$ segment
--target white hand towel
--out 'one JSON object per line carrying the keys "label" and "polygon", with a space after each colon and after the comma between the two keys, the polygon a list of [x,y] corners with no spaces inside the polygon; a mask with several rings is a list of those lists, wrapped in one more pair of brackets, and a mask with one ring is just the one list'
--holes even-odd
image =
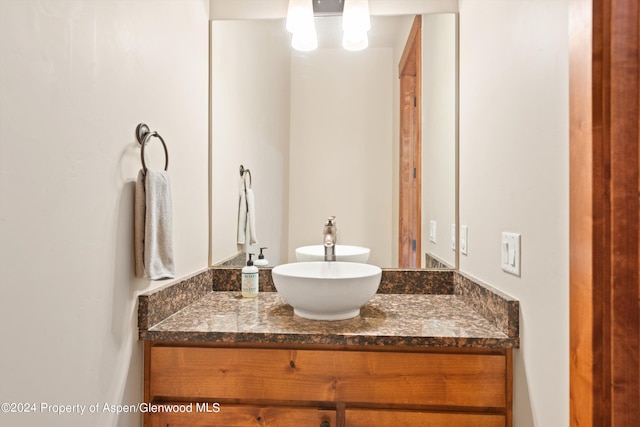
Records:
{"label": "white hand towel", "polygon": [[238,217],[237,240],[237,244],[244,245],[246,240],[247,211],[246,192],[245,194],[244,183],[242,179],[240,180],[239,201]]}
{"label": "white hand towel", "polygon": [[247,233],[249,236],[249,242],[252,246],[258,244],[256,232],[255,221],[255,203],[254,194],[251,188],[246,189],[247,218],[248,229]]}
{"label": "white hand towel", "polygon": [[136,274],[141,277],[145,277],[154,280],[166,279],[175,277],[173,257],[172,228],[172,201],[169,177],[167,171],[153,171],[148,169],[146,174],[141,170],[138,175],[138,179],[136,183],[135,219],[136,255]]}

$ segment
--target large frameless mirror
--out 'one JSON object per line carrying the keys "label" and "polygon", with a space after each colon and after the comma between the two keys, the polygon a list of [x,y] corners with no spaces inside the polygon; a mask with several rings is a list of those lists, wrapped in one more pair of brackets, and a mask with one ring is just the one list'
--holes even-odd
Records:
{"label": "large frameless mirror", "polygon": [[[454,12],[419,15],[420,41],[417,55],[419,75],[414,78],[417,103],[413,113],[403,114],[410,107],[400,65],[407,60],[410,38],[416,24],[416,15],[372,16],[368,48],[354,53],[341,48],[340,17],[317,17],[318,49],[302,53],[291,48],[291,36],[285,29],[285,19],[254,19],[212,20],[211,31],[211,261],[216,266],[246,251],[257,253],[262,246],[271,265],[295,261],[295,248],[322,243],[322,229],[327,217],[335,215],[338,229],[338,244],[363,246],[372,250],[368,262],[383,267],[455,268],[456,262],[455,238],[456,220],[457,74],[457,16]],[[256,245],[238,245],[237,237],[239,192],[245,184],[237,171],[240,164],[251,171],[251,187],[255,196]],[[406,202],[406,191],[417,191],[411,202]],[[417,140],[407,143],[411,132]]]}

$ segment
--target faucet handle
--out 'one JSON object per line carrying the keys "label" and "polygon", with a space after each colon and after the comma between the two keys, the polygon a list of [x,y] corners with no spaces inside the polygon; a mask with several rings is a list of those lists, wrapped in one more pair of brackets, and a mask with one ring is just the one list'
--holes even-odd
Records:
{"label": "faucet handle", "polygon": [[335,216],[329,216],[326,223],[325,222],[325,226],[335,226]]}

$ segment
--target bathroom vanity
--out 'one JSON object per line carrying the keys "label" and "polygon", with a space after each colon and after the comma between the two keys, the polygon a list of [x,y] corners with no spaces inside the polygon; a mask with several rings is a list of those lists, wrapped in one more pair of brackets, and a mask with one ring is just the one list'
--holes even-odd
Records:
{"label": "bathroom vanity", "polygon": [[[410,272],[385,270],[380,290],[362,310],[357,318],[339,321],[317,321],[298,318],[276,292],[263,292],[271,289],[267,270],[261,272],[262,291],[257,299],[243,299],[237,290],[236,269],[213,269],[140,297],[139,313],[140,337],[144,342],[144,397],[150,408],[144,415],[144,426],[362,426],[377,425],[490,427],[512,426],[512,350],[518,347],[518,302],[453,272]],[[412,289],[419,293],[401,292]]]}

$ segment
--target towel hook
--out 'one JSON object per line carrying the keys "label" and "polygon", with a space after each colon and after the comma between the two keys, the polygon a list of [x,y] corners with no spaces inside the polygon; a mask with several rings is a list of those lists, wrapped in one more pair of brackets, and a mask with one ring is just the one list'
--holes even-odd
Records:
{"label": "towel hook", "polygon": [[143,123],[139,123],[136,128],[136,137],[137,141],[141,144],[141,161],[143,168],[144,173],[147,173],[147,168],[144,155],[144,150],[147,143],[154,136],[158,138],[161,142],[163,146],[165,154],[165,165],[164,170],[167,171],[168,169],[169,158],[168,151],[166,144],[164,140],[158,133],[154,131],[150,131],[147,125]]}

